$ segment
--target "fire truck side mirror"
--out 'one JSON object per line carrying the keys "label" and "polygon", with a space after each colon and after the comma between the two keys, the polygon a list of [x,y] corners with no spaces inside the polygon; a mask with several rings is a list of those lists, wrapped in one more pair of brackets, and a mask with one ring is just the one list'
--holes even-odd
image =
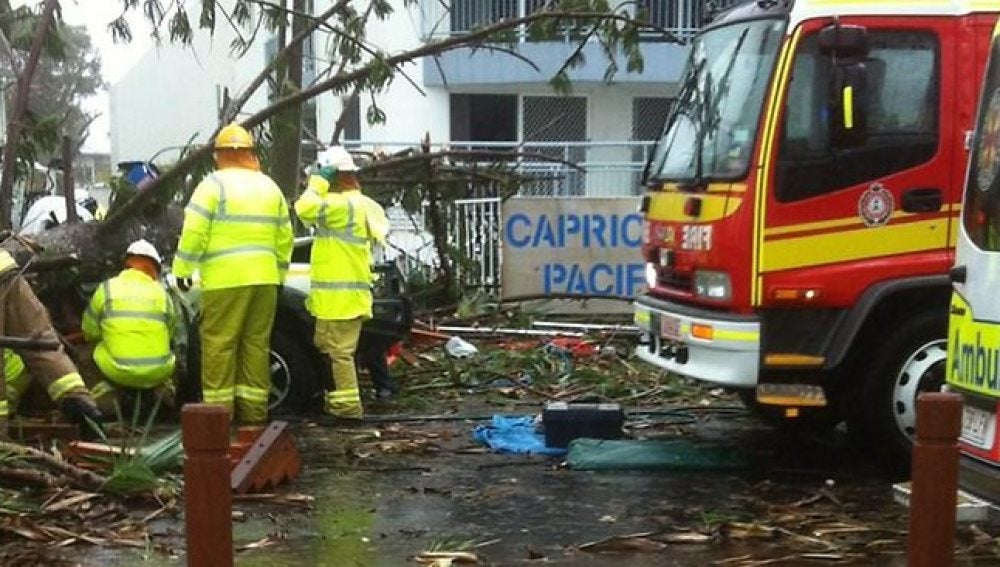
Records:
{"label": "fire truck side mirror", "polygon": [[851,59],[860,60],[865,58],[868,53],[867,31],[865,27],[856,25],[844,25],[837,23],[833,23],[822,28],[819,32],[818,41],[821,54],[834,57],[836,59]]}

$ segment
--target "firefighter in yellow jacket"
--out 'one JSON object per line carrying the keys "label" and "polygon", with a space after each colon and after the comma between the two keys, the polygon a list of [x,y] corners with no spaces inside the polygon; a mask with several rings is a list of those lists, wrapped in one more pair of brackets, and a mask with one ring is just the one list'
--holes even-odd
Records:
{"label": "firefighter in yellow jacket", "polygon": [[379,205],[362,194],[355,173],[358,168],[347,151],[342,146],[335,146],[321,153],[318,162],[318,173],[310,177],[307,189],[295,204],[296,213],[304,224],[315,227],[315,238],[311,252],[311,281],[307,307],[317,320],[314,342],[331,359],[335,389],[326,393],[325,412],[340,418],[359,419],[363,417],[354,358],[363,321],[372,317],[371,242],[384,240],[388,230],[388,221]]}
{"label": "firefighter in yellow jacket", "polygon": [[[55,350],[15,349],[19,359],[30,371],[30,375],[25,373],[22,366],[13,361],[4,348],[5,372],[17,372],[18,367],[22,368],[17,377],[7,377],[0,381],[0,437],[6,433],[6,425],[10,411],[6,389],[8,378],[22,386],[17,395],[23,394],[32,379],[37,380],[68,419],[81,426],[83,437],[93,437],[96,432],[91,424],[100,428],[102,417],[75,365],[61,345]],[[14,258],[7,251],[0,251],[0,292],[2,299],[0,306],[0,335],[57,341],[58,336],[53,327],[47,311],[21,273]]]}
{"label": "firefighter in yellow jacket", "polygon": [[93,296],[84,314],[82,328],[86,341],[96,344],[93,353],[93,358],[104,379],[92,388],[93,395],[102,411],[106,412],[113,408],[114,400],[121,398],[122,411],[131,412],[135,402],[129,399],[134,393],[146,391],[152,394],[142,400],[144,409],[150,407],[157,396],[166,408],[173,407],[173,377],[175,366],[175,356],[171,348],[171,339],[176,319],[173,304],[159,281],[162,260],[156,248],[146,240],[141,239],[132,243],[126,250],[125,269],[118,275],[102,283]]}
{"label": "firefighter in yellow jacket", "polygon": [[220,131],[215,141],[216,170],[203,179],[196,188],[185,210],[183,227],[172,267],[181,289],[190,288],[192,275],[196,269],[200,272],[202,313],[200,329],[202,365],[201,369],[203,402],[228,406],[238,422],[249,425],[266,422],[270,384],[269,363],[269,343],[276,306],[278,286],[283,283],[293,249],[293,236],[287,203],[275,182],[262,172],[254,151],[254,142],[248,131],[236,124],[230,124]]}

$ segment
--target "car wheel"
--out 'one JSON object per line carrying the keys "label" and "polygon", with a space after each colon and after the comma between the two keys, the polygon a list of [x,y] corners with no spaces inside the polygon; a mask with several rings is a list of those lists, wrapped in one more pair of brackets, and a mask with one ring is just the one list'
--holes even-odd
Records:
{"label": "car wheel", "polygon": [[319,387],[314,357],[310,355],[308,348],[297,341],[288,333],[276,328],[271,334],[270,367],[271,385],[268,403],[269,411],[273,413],[299,412],[312,406],[317,394]]}
{"label": "car wheel", "polygon": [[916,405],[918,395],[922,392],[940,391],[944,381],[946,366],[946,351],[947,313],[928,312],[920,315],[904,323],[881,344],[872,345],[871,364],[863,375],[858,390],[860,395],[853,414],[848,416],[848,428],[853,439],[893,475],[904,475],[909,471],[910,459],[916,424]]}

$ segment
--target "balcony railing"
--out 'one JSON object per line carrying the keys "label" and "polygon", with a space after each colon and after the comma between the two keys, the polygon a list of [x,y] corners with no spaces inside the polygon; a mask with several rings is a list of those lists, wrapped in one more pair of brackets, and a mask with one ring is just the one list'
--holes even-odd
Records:
{"label": "balcony railing", "polygon": [[[509,167],[529,178],[521,187],[519,195],[542,196],[623,196],[640,194],[641,175],[653,147],[653,142],[633,141],[571,142],[487,142],[454,141],[431,148],[435,151],[445,148],[467,150],[507,151],[521,155],[506,162]],[[348,148],[389,153],[412,147],[414,144],[394,143],[348,143]],[[469,191],[468,198],[496,196],[495,189],[480,187]]]}
{"label": "balcony railing", "polygon": [[[439,38],[462,33],[507,19],[512,19],[526,16],[545,5],[545,0],[420,0],[423,39]],[[656,28],[663,29],[680,38],[690,37],[702,26],[710,15],[706,0],[638,0],[628,5],[630,13],[636,16],[642,14],[651,27],[651,38],[659,34],[652,31]],[[745,0],[718,0],[712,3],[719,10],[732,6]],[[525,30],[520,30],[523,39]]]}

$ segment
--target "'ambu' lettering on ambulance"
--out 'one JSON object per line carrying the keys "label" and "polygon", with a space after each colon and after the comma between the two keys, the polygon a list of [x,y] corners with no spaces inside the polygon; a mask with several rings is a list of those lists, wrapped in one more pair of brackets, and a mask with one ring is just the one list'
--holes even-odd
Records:
{"label": "'ambu' lettering on ambulance", "polygon": [[978,331],[975,336],[975,342],[966,342],[962,340],[961,328],[954,332],[951,345],[952,353],[951,371],[955,381],[961,384],[981,390],[987,389],[993,391],[998,390],[998,378],[1000,378],[1000,353],[994,344],[984,343],[982,336]]}
{"label": "'ambu' lettering on ambulance", "polygon": [[712,245],[712,225],[682,225],[681,249],[693,251],[707,251],[711,249]]}

